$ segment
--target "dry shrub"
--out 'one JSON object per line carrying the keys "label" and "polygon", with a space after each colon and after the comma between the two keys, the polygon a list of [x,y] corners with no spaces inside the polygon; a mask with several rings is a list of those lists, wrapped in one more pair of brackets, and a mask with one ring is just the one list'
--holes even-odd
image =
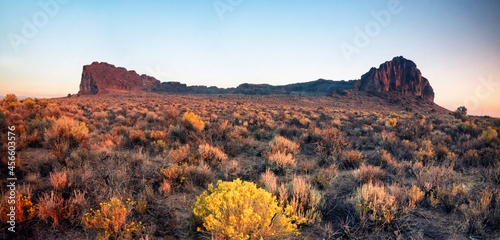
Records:
{"label": "dry shrub", "polygon": [[88,203],[85,197],[86,193],[78,190],[74,190],[71,196],[66,202],[67,216],[73,224],[80,222],[83,216],[84,211]]}
{"label": "dry shrub", "polygon": [[294,157],[291,153],[287,154],[282,152],[275,152],[277,153],[272,153],[268,155],[268,159],[274,169],[285,172],[288,169],[295,166],[296,162]]}
{"label": "dry shrub", "polygon": [[409,195],[408,191],[406,187],[402,187],[400,183],[391,183],[393,184],[387,186],[386,188],[389,194],[394,197],[395,202],[401,205],[401,209],[400,209],[403,213],[407,213],[408,211],[407,207],[403,206],[403,202],[404,203],[409,201]]}
{"label": "dry shrub", "polygon": [[165,140],[167,136],[167,134],[165,132],[161,131],[151,131],[150,134],[150,138],[154,140]]}
{"label": "dry shrub", "polygon": [[497,189],[493,191],[492,198],[490,202],[490,207],[486,221],[487,225],[491,227],[494,230],[498,231],[500,228],[500,189],[497,188]]}
{"label": "dry shrub", "polygon": [[273,194],[277,193],[277,187],[278,185],[277,178],[273,172],[268,168],[267,168],[265,172],[261,174],[260,178],[260,182],[264,188],[265,189],[269,192]]}
{"label": "dry shrub", "polygon": [[52,122],[51,127],[46,130],[44,134],[46,145],[52,149],[52,153],[58,161],[62,162],[68,154],[70,148],[75,146],[82,145],[86,145],[88,142],[89,131],[85,123],[74,120],[65,116]]}
{"label": "dry shrub", "polygon": [[233,178],[237,177],[241,172],[241,168],[238,161],[234,159],[229,161],[228,161],[224,164],[223,168],[225,176],[229,176]]}
{"label": "dry shrub", "polygon": [[446,158],[449,152],[449,150],[446,146],[442,144],[438,144],[434,149],[435,150],[435,154],[437,159],[441,160]]}
{"label": "dry shrub", "polygon": [[434,159],[434,155],[435,155],[432,143],[430,140],[426,140],[422,142],[420,147],[418,151],[415,155],[416,160],[419,161],[423,162],[425,164]]}
{"label": "dry shrub", "polygon": [[337,175],[337,171],[338,167],[336,164],[333,164],[326,168],[320,168],[316,174],[315,178],[317,183],[322,187],[325,188],[330,186],[331,182],[332,179]]}
{"label": "dry shrub", "polygon": [[367,217],[374,222],[383,224],[388,223],[394,219],[397,212],[397,203],[394,198],[390,193],[386,191],[384,186],[376,184],[371,183],[367,183],[358,188],[355,196],[353,200],[362,219],[366,219]]}
{"label": "dry shrub", "polygon": [[414,209],[418,206],[416,204],[424,198],[425,193],[418,188],[418,187],[414,185],[408,190],[409,206],[409,207]]}
{"label": "dry shrub", "polygon": [[280,200],[284,202],[287,206],[291,206],[293,210],[292,212],[297,215],[299,219],[303,219],[304,223],[312,225],[312,224],[321,220],[321,214],[320,209],[322,196],[320,192],[314,189],[313,185],[303,176],[293,176],[292,180],[286,187],[282,184],[278,191]]}
{"label": "dry shrub", "polygon": [[492,140],[497,138],[498,134],[496,130],[491,128],[489,125],[488,128],[486,130],[482,131],[481,137],[480,138],[484,141],[488,143],[494,141]]}
{"label": "dry shrub", "polygon": [[192,167],[187,169],[188,177],[188,181],[196,186],[201,187],[206,187],[208,183],[213,182],[215,177],[215,176],[212,170],[209,165],[208,165],[203,162],[200,162],[198,166]]}
{"label": "dry shrub", "polygon": [[160,175],[164,178],[165,186],[166,190],[185,189],[189,186],[196,185],[196,186],[205,187],[207,183],[212,181],[214,177],[212,171],[208,165],[204,163],[200,163],[198,166],[190,165],[184,163],[180,165],[176,164],[169,164],[168,167],[160,169]]}
{"label": "dry shrub", "polygon": [[201,120],[195,114],[191,112],[190,113],[186,112],[183,116],[181,120],[185,124],[186,128],[195,130],[195,131],[199,132],[203,131],[205,127],[205,123]]}
{"label": "dry shrub", "polygon": [[169,164],[168,167],[160,169],[160,175],[170,184],[171,188],[180,188],[184,183],[186,179],[186,175],[185,168],[187,167],[186,164],[179,165],[175,164]]}
{"label": "dry shrub", "polygon": [[338,155],[342,153],[349,145],[349,143],[345,136],[345,134],[338,129],[334,127],[328,127],[330,128],[323,129],[320,134],[321,140],[315,144],[317,144],[316,148],[318,152],[322,153],[329,156],[332,155]]}
{"label": "dry shrub", "polygon": [[416,171],[417,179],[421,187],[426,191],[430,191],[430,190],[442,185],[443,181],[448,176],[453,173],[453,169],[436,166],[424,167],[420,164],[416,162],[413,167],[415,173]]}
{"label": "dry shrub", "polygon": [[401,167],[401,163],[395,160],[393,156],[387,151],[383,149],[379,151],[380,156],[380,160],[383,166],[387,167],[392,170],[395,171]]}
{"label": "dry shrub", "polygon": [[490,183],[495,184],[499,184],[500,186],[500,162],[497,162],[492,168],[488,169],[488,171],[487,178]]}
{"label": "dry shrub", "polygon": [[206,162],[213,166],[215,166],[226,160],[229,157],[218,147],[214,147],[208,144],[202,144],[204,145],[199,145],[198,150],[199,155],[201,160]]}
{"label": "dry shrub", "polygon": [[169,180],[165,179],[164,179],[162,183],[160,185],[160,189],[163,193],[168,194],[172,191],[172,188]]}
{"label": "dry shrub", "polygon": [[8,94],[0,101],[0,105],[5,107],[9,109],[10,110],[14,109],[14,108],[20,104],[20,103],[18,100],[16,95],[14,94]]}
{"label": "dry shrub", "polygon": [[158,118],[158,117],[155,112],[147,112],[145,118],[146,121],[150,123],[155,122]]}
{"label": "dry shrub", "polygon": [[59,225],[59,222],[66,216],[67,212],[67,208],[62,197],[60,193],[55,193],[53,190],[49,193],[43,193],[36,206],[38,217],[46,222],[47,222],[51,219],[54,227]]}
{"label": "dry shrub", "polygon": [[379,167],[378,166],[366,165],[364,163],[358,168],[360,169],[355,170],[353,174],[362,183],[374,182],[382,180],[385,176],[385,172]]}
{"label": "dry shrub", "polygon": [[364,160],[363,154],[357,151],[353,150],[352,150],[348,152],[345,157],[344,166],[348,168],[356,168],[360,166],[360,165]]}
{"label": "dry shrub", "polygon": [[107,112],[103,111],[99,112],[97,112],[92,115],[94,115],[94,119],[97,121],[105,120],[108,116]]}
{"label": "dry shrub", "polygon": [[68,187],[72,185],[68,181],[68,172],[64,170],[59,172],[50,173],[50,183],[53,188],[57,190],[63,190]]}
{"label": "dry shrub", "polygon": [[64,116],[52,122],[52,125],[46,130],[44,135],[46,143],[50,146],[56,142],[60,142],[69,141],[72,146],[77,145],[81,143],[86,142],[88,139],[89,130],[84,122],[80,122]]}
{"label": "dry shrub", "polygon": [[30,184],[32,186],[36,186],[40,183],[40,179],[41,177],[40,172],[29,172],[25,178],[26,182]]}
{"label": "dry shrub", "polygon": [[276,153],[280,152],[283,153],[296,155],[298,154],[300,150],[299,149],[300,145],[284,137],[280,136],[275,136],[273,140],[270,143],[271,149],[271,153]]}
{"label": "dry shrub", "polygon": [[[485,189],[480,192],[478,196],[471,196],[471,198],[468,205],[462,204],[460,208],[464,214],[466,223],[468,227],[468,234],[484,234],[484,229],[486,225],[485,223],[494,212],[490,211],[490,203],[493,198],[493,194],[489,190]],[[497,213],[498,215],[498,209],[496,209]]]}
{"label": "dry shrub", "polygon": [[122,124],[127,124],[127,120],[124,116],[120,115],[115,118],[115,122]]}
{"label": "dry shrub", "polygon": [[163,140],[157,140],[153,142],[152,145],[156,153],[160,154],[164,152],[165,152],[168,147],[168,144]]}
{"label": "dry shrub", "polygon": [[297,169],[302,172],[306,174],[308,174],[312,172],[316,169],[318,168],[318,162],[316,158],[299,158],[297,162],[298,162],[298,166]]}
{"label": "dry shrub", "polygon": [[136,130],[131,130],[129,134],[129,138],[132,142],[133,144],[138,143],[146,142],[145,141],[146,139],[143,131],[138,129]]}
{"label": "dry shrub", "polygon": [[70,143],[67,141],[61,141],[57,140],[59,141],[54,142],[51,151],[52,155],[60,162],[64,162],[65,159],[69,152],[70,147]]}
{"label": "dry shrub", "polygon": [[34,108],[36,105],[36,101],[30,98],[26,98],[28,99],[24,99],[23,102],[22,102],[25,107],[29,110],[35,109]]}
{"label": "dry shrub", "polygon": [[433,203],[434,206],[438,204],[442,204],[448,212],[458,207],[463,203],[464,203],[466,199],[467,193],[462,187],[453,183],[454,184],[443,187],[437,186],[433,192],[433,197],[435,197],[435,199],[436,203]]}
{"label": "dry shrub", "polygon": [[176,149],[170,151],[169,156],[168,154],[169,159],[175,163],[179,163],[188,160],[190,151],[190,145],[187,144]]}

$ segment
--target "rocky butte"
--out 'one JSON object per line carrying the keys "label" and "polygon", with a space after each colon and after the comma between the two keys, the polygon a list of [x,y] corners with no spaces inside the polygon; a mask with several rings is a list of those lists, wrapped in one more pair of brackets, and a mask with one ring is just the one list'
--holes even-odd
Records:
{"label": "rocky butte", "polygon": [[144,74],[140,75],[133,71],[128,71],[124,68],[115,66],[104,62],[99,63],[94,61],[91,65],[84,65],[82,74],[79,94],[87,95],[94,94],[103,94],[117,92],[145,91],[149,91],[155,83],[159,83],[159,81],[153,77],[148,76]]}
{"label": "rocky butte", "polygon": [[434,101],[434,92],[428,80],[424,78],[414,62],[403,57],[399,56],[380,65],[379,68],[371,68],[368,72],[361,76],[361,80],[355,83],[355,89],[360,91],[377,92],[397,92],[406,95],[411,95],[420,97],[425,100],[432,102]]}
{"label": "rocky butte", "polygon": [[339,93],[343,95],[349,95],[349,91],[359,91],[377,94],[384,93],[394,93],[406,96],[415,97],[430,102],[434,101],[434,92],[428,80],[424,78],[414,62],[401,56],[384,63],[377,68],[373,68],[363,75],[360,80],[338,81],[319,79],[314,81],[277,86],[265,84],[252,84],[244,83],[235,88],[222,88],[202,86],[190,86],[177,82],[161,82],[153,77],[138,74],[134,71],[128,71],[124,68],[114,66],[105,62],[99,63],[95,62],[90,65],[84,66],[81,81],[79,95],[90,95],[120,92],[145,91],[168,94],[228,94],[251,95],[296,95],[300,94],[309,95],[315,94],[320,95]]}

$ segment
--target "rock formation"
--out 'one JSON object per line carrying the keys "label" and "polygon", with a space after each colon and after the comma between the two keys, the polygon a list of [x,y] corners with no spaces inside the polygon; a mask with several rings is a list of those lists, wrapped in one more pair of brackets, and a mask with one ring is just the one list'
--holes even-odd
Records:
{"label": "rock formation", "polygon": [[148,76],[144,74],[139,76],[135,71],[128,71],[124,68],[115,66],[104,62],[99,63],[94,61],[91,65],[85,65],[83,68],[79,94],[103,94],[113,92],[147,91],[150,91],[153,85],[159,84],[159,81],[153,77]]}
{"label": "rock formation", "polygon": [[425,100],[433,102],[434,98],[434,92],[427,79],[422,76],[420,71],[414,62],[401,56],[400,57],[396,57],[391,60],[380,65],[378,69],[372,68],[366,74],[362,75],[361,80],[355,84],[354,88],[360,91],[375,92],[398,92],[407,95],[412,95],[420,97]]}
{"label": "rock formation", "polygon": [[396,57],[389,61],[381,64],[379,68],[372,68],[358,80],[342,81],[336,81],[321,79],[314,81],[277,86],[265,84],[252,84],[244,83],[235,88],[222,88],[202,86],[190,86],[177,82],[161,82],[154,78],[146,75],[139,75],[134,71],[128,71],[124,68],[114,66],[105,62],[99,63],[95,62],[90,65],[84,65],[79,94],[99,94],[119,92],[142,91],[149,91],[168,94],[226,94],[249,95],[311,95],[315,94],[324,95],[329,94],[349,96],[352,90],[362,91],[380,95],[393,94],[409,97],[419,97],[430,102],[434,101],[434,92],[427,79],[422,76],[415,63],[402,57]]}

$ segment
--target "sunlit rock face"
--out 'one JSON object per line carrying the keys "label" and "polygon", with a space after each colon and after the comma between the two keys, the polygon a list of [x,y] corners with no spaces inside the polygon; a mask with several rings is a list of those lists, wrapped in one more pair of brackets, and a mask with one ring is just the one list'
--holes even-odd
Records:
{"label": "sunlit rock face", "polygon": [[379,68],[371,68],[366,74],[362,75],[361,79],[354,87],[361,91],[376,92],[398,92],[407,95],[412,95],[420,97],[425,100],[432,102],[434,101],[434,92],[427,79],[423,77],[420,71],[414,62],[401,56],[395,58],[380,65]]}
{"label": "sunlit rock face", "polygon": [[149,91],[153,86],[155,84],[159,83],[159,81],[153,77],[138,74],[134,71],[128,71],[124,68],[115,66],[104,62],[99,63],[95,62],[90,65],[85,65],[83,68],[79,94],[89,95],[90,94],[101,94],[113,92]]}

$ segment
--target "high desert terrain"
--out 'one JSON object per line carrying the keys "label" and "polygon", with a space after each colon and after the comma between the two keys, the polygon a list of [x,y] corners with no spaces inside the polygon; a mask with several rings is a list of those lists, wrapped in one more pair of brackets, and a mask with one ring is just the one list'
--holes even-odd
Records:
{"label": "high desert terrain", "polygon": [[3,186],[9,185],[7,144],[8,132],[12,131],[16,137],[15,234],[9,231],[9,190],[2,188],[0,205],[1,237],[13,239],[494,239],[500,236],[500,119],[484,116],[468,116],[465,108],[450,111],[435,104],[433,89],[413,62],[401,56],[371,69],[358,80],[342,81],[323,80],[280,86],[243,84],[235,88],[189,86],[174,82],[162,83],[154,78],[105,63],[84,65],[79,93],[62,98],[18,100],[15,95],[7,95],[0,103],[0,134],[2,146],[0,180]]}

